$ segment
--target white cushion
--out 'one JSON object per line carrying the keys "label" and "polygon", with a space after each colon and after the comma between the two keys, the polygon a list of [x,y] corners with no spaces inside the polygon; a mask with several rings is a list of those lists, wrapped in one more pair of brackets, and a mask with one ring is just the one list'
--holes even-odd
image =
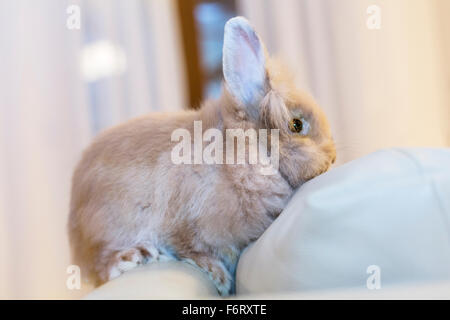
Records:
{"label": "white cushion", "polygon": [[422,281],[437,281],[450,278],[450,149],[390,149],[376,152],[336,168],[304,184],[294,195],[283,212],[262,236],[241,255],[237,270],[237,293],[240,294],[354,287],[367,290],[366,283],[369,276],[366,269],[373,264],[379,267],[381,286]]}
{"label": "white cushion", "polygon": [[151,263],[126,272],[117,278],[107,283],[96,289],[84,298],[89,300],[108,299],[196,299],[218,297],[218,294],[213,283],[206,274],[190,265],[186,263],[177,261]]}

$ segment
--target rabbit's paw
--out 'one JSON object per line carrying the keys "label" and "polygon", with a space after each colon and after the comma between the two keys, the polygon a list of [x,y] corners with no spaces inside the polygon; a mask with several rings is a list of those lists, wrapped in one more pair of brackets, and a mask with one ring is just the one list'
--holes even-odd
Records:
{"label": "rabbit's paw", "polygon": [[215,258],[201,255],[194,255],[196,256],[183,258],[182,260],[192,265],[201,269],[202,271],[207,273],[208,277],[212,280],[221,296],[228,296],[232,293],[233,278],[230,273],[221,261]]}
{"label": "rabbit's paw", "polygon": [[115,253],[112,257],[110,264],[109,264],[107,280],[111,280],[118,277],[123,273],[146,263],[153,258],[151,251],[143,247],[135,247],[137,248],[132,248]]}

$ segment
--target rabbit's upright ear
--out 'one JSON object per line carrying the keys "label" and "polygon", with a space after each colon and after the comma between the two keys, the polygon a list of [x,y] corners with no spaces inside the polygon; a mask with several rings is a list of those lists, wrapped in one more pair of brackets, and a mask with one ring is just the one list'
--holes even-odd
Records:
{"label": "rabbit's upright ear", "polygon": [[226,84],[230,92],[240,103],[249,108],[257,106],[265,94],[266,76],[264,47],[254,30],[246,19],[241,17],[236,17],[231,19],[226,23],[225,28],[223,52],[223,71]]}

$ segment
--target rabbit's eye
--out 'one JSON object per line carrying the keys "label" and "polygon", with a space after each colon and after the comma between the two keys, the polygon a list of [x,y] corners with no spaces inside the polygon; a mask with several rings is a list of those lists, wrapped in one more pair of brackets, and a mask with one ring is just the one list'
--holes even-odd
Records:
{"label": "rabbit's eye", "polygon": [[291,131],[294,132],[300,133],[302,131],[303,127],[303,123],[301,119],[294,118],[296,119],[291,120],[290,127]]}
{"label": "rabbit's eye", "polygon": [[289,126],[290,130],[295,133],[299,133],[300,134],[305,135],[308,133],[309,129],[309,125],[307,121],[303,118],[295,118],[290,121]]}

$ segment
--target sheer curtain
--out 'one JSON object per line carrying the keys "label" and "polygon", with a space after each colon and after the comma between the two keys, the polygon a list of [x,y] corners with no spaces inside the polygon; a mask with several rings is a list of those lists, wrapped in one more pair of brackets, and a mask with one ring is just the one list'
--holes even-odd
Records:
{"label": "sheer curtain", "polygon": [[[284,58],[296,74],[300,85],[311,90],[329,116],[338,148],[338,163],[342,163],[384,147],[399,146],[427,146],[450,147],[450,36],[450,27],[447,16],[450,11],[450,3],[446,0],[290,0],[238,0],[240,13],[248,17],[260,32],[269,50]],[[380,29],[368,29],[367,22],[372,13],[366,10],[374,4],[380,9]]]}
{"label": "sheer curtain", "polygon": [[[185,105],[184,78],[177,21],[174,1],[144,0],[65,1],[61,0],[0,0],[0,263],[0,298],[78,298],[87,288],[83,285],[81,291],[67,289],[66,284],[69,255],[66,231],[71,174],[82,150],[99,130],[134,116],[154,110],[167,110],[181,108]],[[74,11],[67,12],[70,5],[77,5],[80,10],[81,29],[69,29],[65,24]]]}

